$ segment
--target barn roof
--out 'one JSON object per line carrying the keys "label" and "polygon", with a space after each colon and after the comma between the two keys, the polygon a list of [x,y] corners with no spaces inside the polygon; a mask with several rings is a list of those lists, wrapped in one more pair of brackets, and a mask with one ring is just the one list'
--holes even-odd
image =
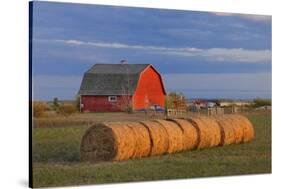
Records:
{"label": "barn roof", "polygon": [[151,64],[96,64],[87,71],[84,75],[80,89],[78,93],[80,95],[121,95],[128,94],[132,95],[136,88],[140,73]]}

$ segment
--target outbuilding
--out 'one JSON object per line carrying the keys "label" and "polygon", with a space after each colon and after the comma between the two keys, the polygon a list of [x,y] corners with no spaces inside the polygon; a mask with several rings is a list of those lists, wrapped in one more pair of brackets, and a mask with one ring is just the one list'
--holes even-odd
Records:
{"label": "outbuilding", "polygon": [[126,111],[127,107],[135,111],[148,109],[152,107],[164,108],[164,102],[166,93],[160,73],[150,64],[129,64],[96,64],[84,74],[78,95],[80,96],[80,108],[81,112],[111,112]]}

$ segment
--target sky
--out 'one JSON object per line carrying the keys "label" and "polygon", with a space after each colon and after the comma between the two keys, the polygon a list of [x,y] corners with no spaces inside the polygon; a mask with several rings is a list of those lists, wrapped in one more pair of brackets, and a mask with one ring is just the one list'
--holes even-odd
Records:
{"label": "sky", "polygon": [[55,97],[62,99],[74,99],[79,89],[84,72],[97,63],[110,63],[117,64],[124,59],[130,64],[152,64],[161,73],[166,91],[182,92],[188,98],[230,98],[234,99],[271,98],[272,90],[271,78],[272,62],[272,48],[271,39],[272,27],[271,16],[227,13],[190,11],[112,6],[66,3],[43,2],[35,1],[33,8],[32,69],[33,83],[33,99],[38,100],[51,100]]}

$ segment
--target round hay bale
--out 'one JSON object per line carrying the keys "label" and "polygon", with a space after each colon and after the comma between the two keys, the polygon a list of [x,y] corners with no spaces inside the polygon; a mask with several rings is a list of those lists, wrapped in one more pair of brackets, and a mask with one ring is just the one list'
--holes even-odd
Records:
{"label": "round hay bale", "polygon": [[206,125],[200,118],[196,117],[190,117],[186,119],[197,129],[197,130],[199,134],[199,142],[197,146],[198,149],[210,147],[212,143],[211,129],[208,127]]}
{"label": "round hay bale", "polygon": [[254,128],[252,124],[245,116],[239,115],[231,115],[232,119],[235,119],[238,123],[239,121],[239,123],[242,128],[243,132],[242,142],[248,142],[254,139]]}
{"label": "round hay bale", "polygon": [[191,150],[196,148],[199,142],[199,132],[191,123],[186,120],[182,119],[169,119],[169,120],[174,122],[180,126],[182,130],[183,136],[183,150]]}
{"label": "round hay bale", "polygon": [[159,123],[166,131],[168,135],[168,140],[169,142],[168,153],[173,153],[178,152],[183,150],[183,133],[180,127],[175,123],[171,121],[163,120],[154,120],[154,121]]}
{"label": "round hay bale", "polygon": [[96,124],[94,125],[86,131],[82,139],[80,148],[81,160],[86,161],[93,161],[91,162],[114,160],[124,160],[129,159],[133,156],[135,149],[135,142],[136,144],[134,132],[127,126],[121,123],[115,122],[106,122],[104,123]]}
{"label": "round hay bale", "polygon": [[113,130],[103,124],[95,124],[86,131],[82,138],[81,144],[80,147],[80,159],[83,161],[91,161],[93,162],[106,160],[113,160],[117,153],[117,146],[116,141]]}
{"label": "round hay bale", "polygon": [[129,122],[125,124],[132,129],[135,135],[135,141],[136,141],[135,145],[135,149],[134,153],[132,157],[133,158],[145,157],[148,156],[151,150],[151,142],[149,132],[147,128],[143,125],[137,122]]}
{"label": "round hay bale", "polygon": [[232,125],[235,135],[235,142],[233,143],[238,144],[242,142],[243,142],[244,131],[243,130],[243,122],[240,122],[242,121],[236,118],[238,117],[234,117],[230,115],[229,115],[225,118],[229,120]]}
{"label": "round hay bale", "polygon": [[207,117],[203,117],[203,116],[199,118],[204,124],[204,125],[209,128],[208,129],[209,133],[208,132],[211,141],[210,142],[210,147],[218,146],[221,142],[221,131],[220,127],[217,122],[216,122],[214,118]]}
{"label": "round hay bale", "polygon": [[227,145],[235,143],[236,139],[235,132],[235,128],[234,130],[233,125],[231,121],[232,120],[227,119],[227,116],[224,115],[224,116],[215,117],[215,119],[220,127],[221,135],[221,140],[220,145]]}
{"label": "round hay bale", "polygon": [[151,121],[141,121],[140,123],[144,125],[148,130],[150,135],[151,143],[151,149],[149,155],[160,155],[166,153],[167,153],[169,144],[168,135],[166,131],[159,123]]}
{"label": "round hay bale", "polygon": [[117,140],[118,147],[117,148],[117,153],[114,159],[115,160],[125,160],[129,159],[133,156],[135,149],[135,142],[136,144],[135,136],[134,132],[125,124],[121,122],[105,122],[106,126],[113,128],[114,128],[115,133]]}

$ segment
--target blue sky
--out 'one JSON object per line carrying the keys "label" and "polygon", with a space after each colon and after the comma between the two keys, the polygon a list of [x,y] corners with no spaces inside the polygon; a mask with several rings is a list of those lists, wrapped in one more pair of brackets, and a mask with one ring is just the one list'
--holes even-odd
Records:
{"label": "blue sky", "polygon": [[271,98],[271,17],[269,16],[187,11],[125,7],[64,3],[40,2],[34,2],[33,17],[33,91],[35,100],[51,100],[55,97],[62,99],[73,99],[78,91],[84,72],[96,63],[119,63],[120,60],[125,59],[130,63],[149,63],[154,65],[163,76],[166,90],[182,92],[189,98],[232,98],[245,99],[258,97]]}

